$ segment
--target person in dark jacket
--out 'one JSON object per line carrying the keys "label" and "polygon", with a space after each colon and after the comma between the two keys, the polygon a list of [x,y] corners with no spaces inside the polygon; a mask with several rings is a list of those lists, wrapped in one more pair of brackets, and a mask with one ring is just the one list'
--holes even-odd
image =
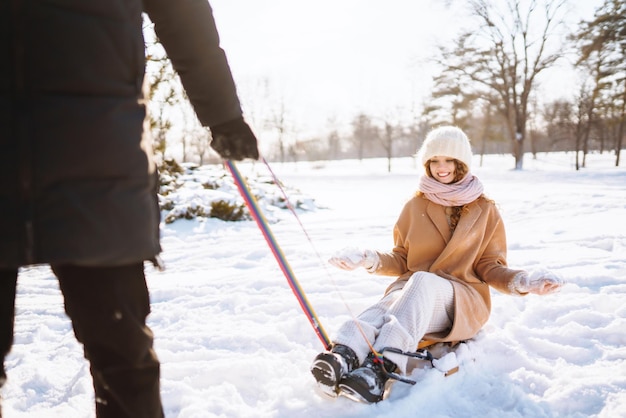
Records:
{"label": "person in dark jacket", "polygon": [[224,159],[258,158],[257,139],[243,118],[234,82],[222,48],[208,1],[170,0],[32,0],[0,3],[0,208],[0,366],[0,387],[6,379],[4,360],[12,345],[18,270],[22,266],[48,264],[57,277],[76,338],[83,344],[85,357],[90,363],[98,417],[163,417],[159,388],[160,364],[153,348],[153,336],[145,321],[151,307],[142,264],[148,260],[156,261],[161,249],[159,241],[160,216],[157,199],[157,174],[145,125],[146,109],[143,92],[145,60],[141,13],[147,12],[202,124],[210,128],[213,138],[211,145]]}

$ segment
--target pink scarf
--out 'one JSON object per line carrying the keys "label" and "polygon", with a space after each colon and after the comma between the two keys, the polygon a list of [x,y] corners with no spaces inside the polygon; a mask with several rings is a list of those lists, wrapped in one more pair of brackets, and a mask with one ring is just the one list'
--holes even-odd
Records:
{"label": "pink scarf", "polygon": [[445,184],[425,175],[420,178],[419,189],[428,199],[435,203],[445,206],[462,206],[472,202],[482,195],[484,189],[482,184],[478,178],[469,172],[460,182],[449,184]]}

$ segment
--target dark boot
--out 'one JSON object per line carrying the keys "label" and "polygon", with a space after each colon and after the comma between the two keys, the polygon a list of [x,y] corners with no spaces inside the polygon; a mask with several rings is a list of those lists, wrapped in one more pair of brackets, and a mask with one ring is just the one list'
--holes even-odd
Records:
{"label": "dark boot", "polygon": [[337,397],[338,391],[337,386],[342,377],[358,367],[359,362],[355,352],[350,347],[336,343],[332,348],[330,352],[324,352],[317,355],[313,362],[310,370],[317,382],[320,389],[326,394],[333,397]]}
{"label": "dark boot", "polygon": [[340,382],[338,386],[340,394],[358,402],[369,403],[375,403],[381,401],[384,395],[386,383],[389,379],[388,373],[394,372],[396,368],[395,364],[387,359],[380,360],[371,353],[362,366],[347,374]]}

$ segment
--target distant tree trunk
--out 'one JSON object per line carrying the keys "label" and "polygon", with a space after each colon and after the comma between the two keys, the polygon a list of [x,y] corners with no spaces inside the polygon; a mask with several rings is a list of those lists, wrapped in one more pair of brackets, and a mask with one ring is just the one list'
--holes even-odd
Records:
{"label": "distant tree trunk", "polygon": [[617,134],[617,140],[615,146],[615,167],[619,167],[619,161],[620,153],[622,149],[622,145],[624,138],[624,122],[622,119],[622,121],[619,125],[619,130]]}
{"label": "distant tree trunk", "polygon": [[268,122],[269,126],[277,131],[278,135],[277,139],[280,159],[280,162],[283,163],[286,161],[286,156],[288,151],[285,143],[285,139],[287,131],[287,122],[285,102],[284,99],[281,98],[279,106],[273,110],[271,118]]}
{"label": "distant tree trunk", "polygon": [[[616,155],[615,166],[618,167],[620,163],[620,155],[622,147],[624,135],[624,126],[626,122],[626,79],[623,82],[624,89],[621,107],[620,121],[618,127],[618,131],[616,140],[615,153]],[[626,52],[624,55],[626,56]]]}
{"label": "distant tree trunk", "polygon": [[483,128],[481,138],[480,161],[480,167],[484,166],[483,165],[483,161],[486,150],[487,138],[489,130],[491,123],[491,107],[489,103],[485,107],[485,112]]}
{"label": "distant tree trunk", "polygon": [[387,170],[390,174],[391,170],[391,165],[393,154],[394,129],[389,122],[385,122],[385,128],[384,132],[385,132],[383,140],[383,146],[386,152],[387,160]]}

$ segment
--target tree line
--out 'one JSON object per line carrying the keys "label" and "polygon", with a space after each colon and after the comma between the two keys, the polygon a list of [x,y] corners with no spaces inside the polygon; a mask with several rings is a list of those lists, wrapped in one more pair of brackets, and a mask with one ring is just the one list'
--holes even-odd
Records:
{"label": "tree line", "polygon": [[[622,0],[605,0],[590,19],[580,21],[574,30],[568,30],[565,18],[569,0],[501,0],[465,0],[472,29],[459,33],[451,45],[442,45],[433,60],[438,70],[429,97],[421,98],[425,104],[416,108],[408,122],[392,112],[384,116],[361,113],[354,115],[348,134],[331,125],[325,137],[296,138],[283,100],[252,125],[274,131],[275,147],[266,158],[281,161],[387,157],[390,170],[393,157],[413,155],[430,128],[442,124],[453,124],[467,131],[476,153],[512,153],[515,169],[522,169],[524,154],[528,152],[572,151],[576,153],[576,169],[584,167],[586,155],[593,151],[615,153],[615,165],[619,167],[626,122],[626,3]],[[193,160],[202,164],[216,158],[209,150],[210,134],[197,123],[175,73],[147,22],[145,26],[148,43],[149,111],[156,151],[164,157],[173,146],[184,161]],[[541,100],[540,80],[544,73],[567,60],[572,64],[578,80],[575,90],[565,97],[549,101]],[[267,80],[261,80],[265,90],[272,89]],[[253,108],[248,114],[256,115]]]}

